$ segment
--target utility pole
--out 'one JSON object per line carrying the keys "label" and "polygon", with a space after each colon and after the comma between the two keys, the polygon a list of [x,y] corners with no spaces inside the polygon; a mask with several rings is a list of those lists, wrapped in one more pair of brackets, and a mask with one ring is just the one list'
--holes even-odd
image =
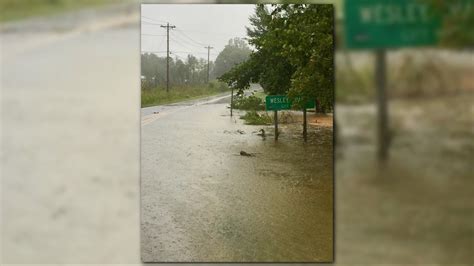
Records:
{"label": "utility pole", "polygon": [[213,49],[213,46],[212,48],[209,44],[207,47],[203,47],[207,49],[208,49],[208,57],[207,72],[207,83],[209,83],[209,73],[210,57],[210,49]]}
{"label": "utility pole", "polygon": [[160,27],[168,29],[167,30],[167,84],[166,89],[168,93],[169,91],[169,58],[170,60],[169,51],[169,30],[175,28],[175,26],[170,26],[168,22],[167,25],[160,25]]}

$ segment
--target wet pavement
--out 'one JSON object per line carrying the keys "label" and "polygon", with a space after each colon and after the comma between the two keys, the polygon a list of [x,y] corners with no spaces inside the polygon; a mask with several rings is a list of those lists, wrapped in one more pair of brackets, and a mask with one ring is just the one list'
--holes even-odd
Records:
{"label": "wet pavement", "polygon": [[[146,262],[186,261],[224,262],[228,261],[263,262],[269,261],[282,262],[331,261],[333,257],[333,161],[332,128],[310,126],[308,143],[303,143],[300,124],[281,125],[281,134],[277,143],[271,135],[264,139],[256,133],[262,127],[269,134],[273,132],[273,126],[245,126],[236,114],[231,119],[227,105],[228,97],[210,103],[193,105],[175,105],[167,107],[167,115],[155,114],[154,120],[144,125],[142,120],[141,145],[141,240],[142,259]],[[252,157],[241,156],[240,151],[256,154]]]}
{"label": "wet pavement", "polygon": [[82,15],[76,14],[79,28],[66,32],[58,32],[49,28],[62,24],[55,20],[43,30],[21,27],[15,31],[1,32],[1,67],[0,105],[1,165],[1,241],[0,264],[15,263],[61,264],[72,263],[139,263],[139,117],[140,86],[138,78],[140,74],[139,39],[139,9],[132,6],[128,15],[111,9],[107,14],[98,11],[98,16],[84,25]]}

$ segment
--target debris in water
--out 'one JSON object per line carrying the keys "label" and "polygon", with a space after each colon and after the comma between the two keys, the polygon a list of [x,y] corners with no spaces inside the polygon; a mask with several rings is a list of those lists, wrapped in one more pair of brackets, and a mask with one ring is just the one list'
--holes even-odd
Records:
{"label": "debris in water", "polygon": [[240,155],[243,156],[252,157],[256,155],[249,153],[248,153],[244,151],[240,151]]}
{"label": "debris in water", "polygon": [[241,134],[245,134],[246,133],[242,130],[239,129],[235,131],[239,133]]}
{"label": "debris in water", "polygon": [[159,114],[159,112],[158,111],[154,111],[153,114]]}

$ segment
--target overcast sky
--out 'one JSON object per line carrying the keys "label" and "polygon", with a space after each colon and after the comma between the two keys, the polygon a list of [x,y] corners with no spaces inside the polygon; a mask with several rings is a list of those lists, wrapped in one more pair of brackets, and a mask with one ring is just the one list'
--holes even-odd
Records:
{"label": "overcast sky", "polygon": [[142,52],[151,51],[156,51],[161,56],[166,56],[166,28],[161,28],[160,25],[164,25],[168,22],[177,28],[170,30],[170,50],[173,54],[169,55],[174,58],[176,54],[184,60],[189,52],[198,57],[207,59],[207,50],[205,46],[210,45],[215,48],[211,50],[211,60],[215,60],[218,54],[228,42],[229,39],[235,37],[246,37],[246,26],[250,26],[249,22],[249,18],[254,12],[255,5],[244,5],[228,4],[224,5],[194,4],[141,4],[141,48]]}

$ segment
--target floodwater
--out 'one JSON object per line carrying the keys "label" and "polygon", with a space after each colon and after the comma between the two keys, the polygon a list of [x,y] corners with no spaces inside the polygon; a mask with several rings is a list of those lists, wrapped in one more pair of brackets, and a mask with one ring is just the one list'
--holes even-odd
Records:
{"label": "floodwater", "polygon": [[386,263],[403,264],[459,264],[472,265],[474,225],[473,220],[474,201],[472,201],[474,144],[473,119],[473,93],[428,98],[392,100],[389,105],[392,144],[390,148],[390,158],[383,167],[376,162],[376,106],[367,104],[363,105],[338,105],[336,109],[336,121],[342,127],[337,127],[336,173],[336,224],[337,262],[343,264],[347,263],[374,264]]}
{"label": "floodwater", "polygon": [[[256,133],[261,127],[269,134],[273,133],[273,126],[253,126],[243,125],[243,121],[238,118],[239,112],[231,118],[225,100],[213,103],[179,109],[142,126],[141,151],[141,242],[142,260],[146,262],[182,261],[187,262],[195,261],[216,262],[236,261],[245,262],[285,262],[332,261],[333,254],[333,132],[331,127],[312,126],[309,130],[308,143],[303,143],[300,124],[280,125],[281,132],[277,143],[271,135],[264,139]],[[251,157],[241,156],[240,150],[256,155]]]}

